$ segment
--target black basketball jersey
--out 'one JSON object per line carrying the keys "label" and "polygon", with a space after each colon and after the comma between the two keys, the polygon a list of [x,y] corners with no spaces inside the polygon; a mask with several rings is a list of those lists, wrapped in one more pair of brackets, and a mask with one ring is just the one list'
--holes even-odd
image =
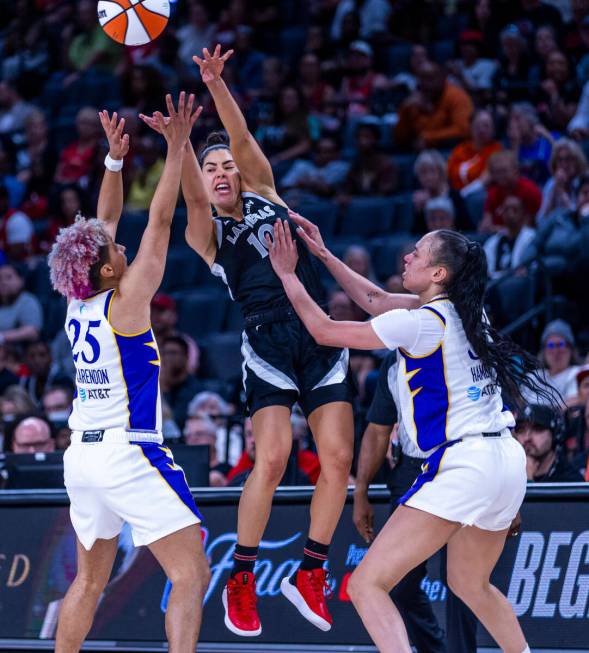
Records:
{"label": "black basketball jersey", "polygon": [[[270,262],[266,240],[266,234],[273,235],[273,226],[276,219],[288,219],[287,209],[251,192],[242,192],[243,210],[243,220],[239,221],[231,217],[215,217],[217,248],[217,253],[211,269],[212,273],[222,279],[228,287],[231,298],[239,303],[244,315],[288,305],[289,303],[280,280],[274,272]],[[304,244],[295,238],[298,247],[299,259],[296,271],[297,275],[313,299],[320,303],[324,300],[323,291],[315,262]],[[294,226],[289,222],[294,237]]]}

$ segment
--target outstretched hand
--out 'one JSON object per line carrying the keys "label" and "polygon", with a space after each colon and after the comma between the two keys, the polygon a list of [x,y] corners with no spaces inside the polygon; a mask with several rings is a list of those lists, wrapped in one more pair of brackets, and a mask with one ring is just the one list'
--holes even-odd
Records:
{"label": "outstretched hand", "polygon": [[307,245],[312,254],[320,258],[325,257],[328,251],[325,245],[319,228],[314,224],[299,214],[289,209],[288,214],[290,218],[294,221],[297,226],[297,233]]}
{"label": "outstretched hand", "polygon": [[144,122],[164,136],[169,148],[183,148],[188,141],[192,128],[202,111],[202,106],[199,106],[193,113],[193,107],[195,98],[194,94],[190,94],[186,102],[186,94],[183,90],[180,94],[178,104],[178,110],[176,111],[170,94],[166,95],[166,103],[169,116],[165,116],[159,111],[154,112],[152,119],[142,114],[139,116]]}
{"label": "outstretched hand", "polygon": [[193,61],[199,66],[202,80],[205,84],[211,82],[220,78],[226,61],[230,58],[234,51],[230,49],[221,56],[221,47],[218,43],[212,55],[209,52],[207,48],[203,48],[203,59],[197,56],[193,56]]}
{"label": "outstretched hand", "polygon": [[291,234],[290,227],[286,220],[277,219],[274,225],[273,239],[266,233],[266,239],[269,251],[270,259],[273,268],[278,277],[282,279],[289,274],[294,273],[298,260],[298,254],[296,245],[293,241]]}
{"label": "outstretched hand", "polygon": [[100,121],[109,143],[109,154],[113,160],[120,160],[124,158],[128,152],[129,148],[129,135],[124,132],[125,118],[118,119],[118,115],[115,111],[110,118],[107,110],[99,111]]}

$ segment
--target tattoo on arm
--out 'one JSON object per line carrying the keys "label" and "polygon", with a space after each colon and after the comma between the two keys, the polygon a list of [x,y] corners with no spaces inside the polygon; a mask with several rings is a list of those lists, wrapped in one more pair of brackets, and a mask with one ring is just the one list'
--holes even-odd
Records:
{"label": "tattoo on arm", "polygon": [[373,299],[374,298],[378,297],[380,294],[380,292],[376,291],[369,291],[367,294],[368,302],[371,303],[372,303]]}

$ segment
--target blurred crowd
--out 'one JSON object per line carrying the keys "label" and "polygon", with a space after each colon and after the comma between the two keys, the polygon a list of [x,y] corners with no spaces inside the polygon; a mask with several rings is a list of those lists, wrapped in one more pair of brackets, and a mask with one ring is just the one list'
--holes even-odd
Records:
{"label": "blurred crowd", "polygon": [[[562,394],[563,410],[549,414],[531,396],[529,415],[521,415],[517,432],[528,452],[530,480],[553,480],[556,466],[570,466],[579,479],[586,475],[589,450],[589,313],[584,282],[589,265],[589,0],[222,0],[215,4],[194,0],[172,3],[172,19],[161,37],[145,46],[122,48],[102,33],[93,0],[16,0],[0,14],[0,416],[4,451],[31,453],[65,449],[68,442],[67,420],[75,386],[70,346],[63,328],[64,304],[50,289],[45,258],[58,229],[72,223],[77,213],[93,214],[107,150],[96,112],[103,108],[125,117],[132,145],[124,166],[125,210],[119,232],[132,257],[164,162],[163,143],[139,121],[138,114],[161,109],[165,92],[195,91],[205,110],[193,133],[195,145],[220,124],[191,56],[218,43],[235,51],[223,74],[272,166],[279,191],[288,204],[319,224],[328,245],[353,269],[392,291],[401,291],[401,258],[421,234],[438,228],[458,229],[483,242],[489,265],[488,309],[496,323],[539,354],[546,379]],[[160,349],[166,440],[210,447],[210,485],[244,482],[256,456],[249,422],[242,417],[239,348],[241,317],[183,242],[184,210],[179,204],[165,282],[152,304],[152,321]],[[319,465],[303,415],[294,413],[293,482],[314,483]],[[356,412],[360,434],[381,359],[380,353],[352,352],[351,360],[359,391]],[[329,312],[334,319],[362,320],[367,318],[326,276]]]}

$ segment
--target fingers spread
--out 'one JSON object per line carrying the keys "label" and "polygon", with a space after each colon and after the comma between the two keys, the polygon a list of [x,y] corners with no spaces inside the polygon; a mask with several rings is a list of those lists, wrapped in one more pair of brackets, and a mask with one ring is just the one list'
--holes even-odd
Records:
{"label": "fingers spread", "polygon": [[[180,93],[178,105],[178,114],[183,117],[185,117],[185,104],[186,94],[183,90]],[[174,114],[170,113],[171,117]]]}
{"label": "fingers spread", "polygon": [[165,99],[168,112],[171,117],[174,117],[176,114],[171,95],[167,94]]}
{"label": "fingers spread", "polygon": [[192,58],[195,63],[200,66],[204,63],[202,59],[199,57],[195,55]]}
{"label": "fingers spread", "polygon": [[220,57],[223,62],[225,62],[231,57],[234,52],[234,50],[233,49],[229,49],[222,57]]}

